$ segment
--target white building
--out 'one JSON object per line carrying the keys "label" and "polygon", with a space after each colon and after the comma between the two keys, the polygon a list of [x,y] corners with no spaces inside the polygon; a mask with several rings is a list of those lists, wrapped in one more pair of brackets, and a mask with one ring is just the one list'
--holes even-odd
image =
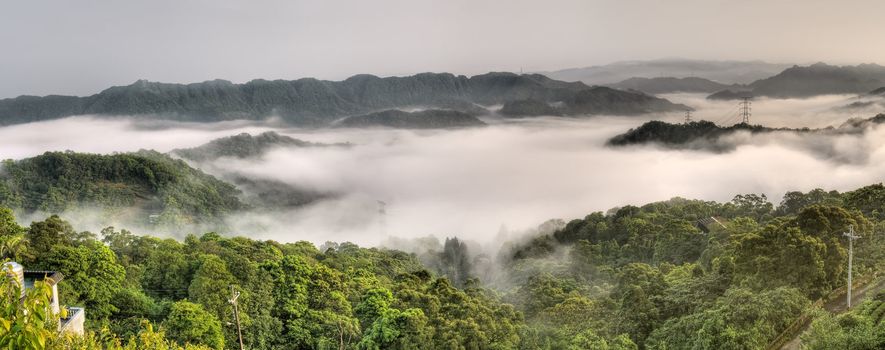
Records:
{"label": "white building", "polygon": [[52,290],[51,303],[51,308],[52,314],[58,317],[58,331],[61,333],[84,334],[85,310],[81,307],[66,307],[65,317],[61,317],[62,313],[59,301],[58,284],[63,278],[62,273],[55,271],[28,271],[24,270],[23,266],[15,262],[10,262],[3,264],[3,270],[8,271],[22,287],[21,291],[23,298],[27,289],[32,288],[37,281],[43,281],[50,285]]}

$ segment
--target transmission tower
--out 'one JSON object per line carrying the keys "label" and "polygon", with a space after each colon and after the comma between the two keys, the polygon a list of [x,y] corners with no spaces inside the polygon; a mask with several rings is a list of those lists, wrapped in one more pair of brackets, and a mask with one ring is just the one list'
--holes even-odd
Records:
{"label": "transmission tower", "polygon": [[853,226],[849,226],[849,232],[843,233],[849,240],[849,247],[848,270],[847,297],[847,308],[851,308],[852,284],[852,273],[853,251],[853,241],[862,237],[856,235],[854,231]]}
{"label": "transmission tower", "polygon": [[382,236],[387,236],[386,219],[386,213],[387,215],[386,207],[387,203],[381,200],[377,200],[378,208],[378,214],[379,226]]}
{"label": "transmission tower", "polygon": [[685,112],[685,116],[684,123],[687,124],[691,122],[692,122],[692,117],[690,109]]}
{"label": "transmission tower", "polygon": [[742,117],[742,123],[747,124],[749,124],[749,119],[751,115],[751,108],[752,102],[750,101],[750,97],[743,97],[741,102],[740,105],[740,113]]}

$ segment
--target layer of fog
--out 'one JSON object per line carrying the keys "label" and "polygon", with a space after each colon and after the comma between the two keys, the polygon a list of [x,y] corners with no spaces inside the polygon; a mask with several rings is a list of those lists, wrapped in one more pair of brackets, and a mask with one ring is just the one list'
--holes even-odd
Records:
{"label": "layer of fog", "polygon": [[[500,242],[502,225],[519,232],[553,218],[571,219],[625,204],[641,204],[677,196],[725,202],[740,193],[764,193],[776,203],[785,191],[820,188],[846,190],[881,181],[885,172],[885,129],[877,128],[866,133],[818,139],[809,143],[800,135],[762,136],[742,135],[734,152],[722,153],[668,150],[653,146],[610,148],[603,145],[608,138],[650,119],[681,120],[680,114],[639,117],[541,118],[505,121],[489,119],[489,128],[432,131],[374,130],[313,130],[285,128],[275,123],[231,122],[210,124],[152,123],[125,118],[111,119],[80,117],[0,128],[0,158],[22,158],[55,149],[103,153],[149,149],[161,151],[200,145],[212,139],[244,132],[257,133],[270,130],[311,142],[352,142],[353,148],[278,148],[255,160],[221,159],[203,169],[218,175],[231,172],[288,183],[293,186],[339,195],[304,207],[274,211],[260,210],[229,217],[229,233],[282,241],[351,241],[363,244],[377,244],[390,237],[456,236],[480,242]],[[752,122],[777,127],[819,127],[840,124],[850,117],[872,117],[839,112],[834,107],[846,104],[847,96],[829,96],[813,99],[755,101]],[[735,102],[709,102],[699,95],[667,95],[670,99],[696,107],[695,119],[712,119],[731,112]],[[824,142],[835,157],[822,156],[816,143]],[[378,212],[378,200],[388,203],[383,221]]]}

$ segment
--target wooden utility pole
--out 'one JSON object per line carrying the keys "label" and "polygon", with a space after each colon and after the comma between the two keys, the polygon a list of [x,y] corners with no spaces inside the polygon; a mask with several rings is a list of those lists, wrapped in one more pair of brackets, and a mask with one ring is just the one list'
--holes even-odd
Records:
{"label": "wooden utility pole", "polygon": [[240,292],[236,291],[234,286],[230,285],[232,295],[229,301],[232,305],[232,309],[234,316],[237,329],[238,337],[240,348],[240,350],[245,350],[241,329],[240,321],[238,311],[238,307],[237,300],[240,295]]}

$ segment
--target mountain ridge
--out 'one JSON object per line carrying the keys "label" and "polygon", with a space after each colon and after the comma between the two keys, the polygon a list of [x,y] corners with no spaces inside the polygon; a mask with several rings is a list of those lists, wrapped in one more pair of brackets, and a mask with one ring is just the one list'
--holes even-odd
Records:
{"label": "mountain ridge", "polygon": [[[493,105],[521,99],[534,99],[550,102],[576,100],[591,94],[614,97],[608,105],[595,105],[606,110],[625,110],[625,106],[612,106],[619,103],[636,104],[633,109],[660,112],[685,109],[666,100],[645,97],[640,93],[614,90],[607,91],[578,82],[558,81],[539,74],[521,74],[493,72],[469,77],[447,73],[423,73],[405,77],[379,77],[365,74],[353,76],[342,81],[330,81],[307,78],[295,80],[269,80],[257,79],[239,85],[225,80],[212,80],[199,83],[175,84],[140,80],[130,85],[110,87],[96,94],[83,97],[50,95],[45,97],[27,96],[0,100],[0,125],[6,125],[61,118],[74,115],[91,114],[110,116],[126,115],[151,116],[160,119],[206,122],[239,119],[263,119],[275,116],[294,126],[327,126],[333,121],[344,117],[406,107],[416,107],[450,109],[476,115],[483,112],[479,105]],[[578,108],[582,113],[601,114],[586,108]]]}
{"label": "mountain ridge", "polygon": [[656,77],[652,78],[640,77],[633,77],[607,86],[624,90],[635,90],[650,94],[674,93],[678,92],[693,93],[712,93],[721,90],[735,87],[740,85],[734,84],[724,84],[709,79],[698,77]]}
{"label": "mountain ridge", "polygon": [[[807,66],[801,66],[795,65],[771,77],[755,81],[738,90],[746,90],[757,96],[776,98],[803,98],[831,94],[853,94],[866,95],[885,85],[885,67],[877,64],[864,64],[839,66],[820,62]],[[727,90],[721,90],[708,97],[712,99],[734,99],[741,95]]]}
{"label": "mountain ridge", "polygon": [[700,77],[726,84],[747,84],[757,80],[769,77],[789,68],[792,64],[769,63],[764,61],[706,60],[699,60],[680,58],[663,58],[665,59],[621,61],[603,65],[556,70],[556,71],[540,72],[554,79],[569,81],[580,81],[592,85],[602,85],[613,84],[634,77],[642,77],[649,78],[665,76],[678,77]]}

